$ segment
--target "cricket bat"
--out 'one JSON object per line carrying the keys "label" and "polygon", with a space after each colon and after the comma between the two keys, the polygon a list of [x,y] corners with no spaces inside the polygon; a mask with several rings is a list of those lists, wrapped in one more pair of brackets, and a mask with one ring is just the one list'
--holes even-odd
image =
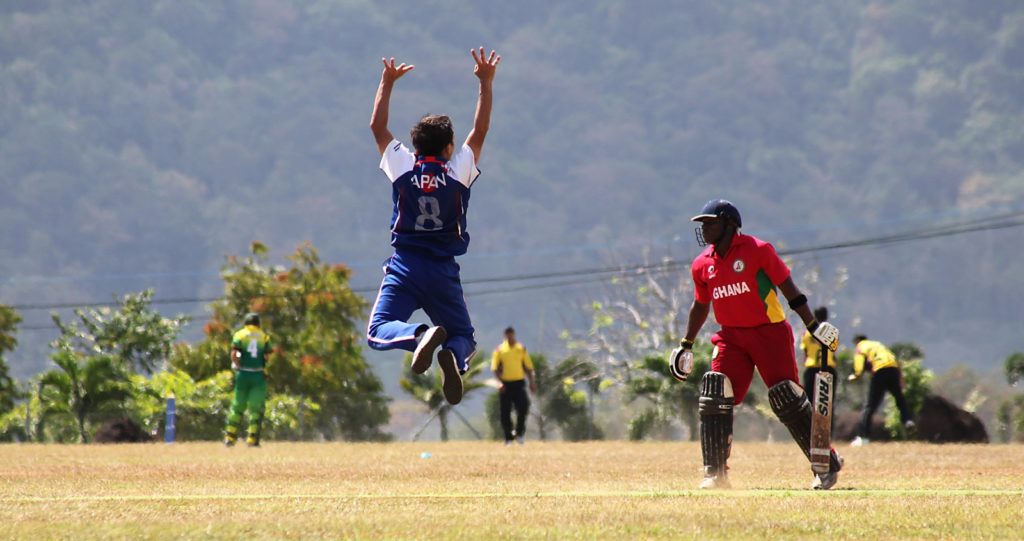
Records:
{"label": "cricket bat", "polygon": [[833,375],[823,370],[827,365],[828,347],[823,345],[820,347],[819,364],[819,371],[815,377],[813,393],[813,402],[810,441],[810,458],[812,471],[816,473],[828,473],[830,468],[831,448],[831,423],[832,415]]}

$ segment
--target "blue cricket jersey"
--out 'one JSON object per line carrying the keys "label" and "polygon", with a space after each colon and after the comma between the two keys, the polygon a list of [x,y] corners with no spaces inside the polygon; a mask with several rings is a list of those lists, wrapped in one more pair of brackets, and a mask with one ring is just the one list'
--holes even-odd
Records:
{"label": "blue cricket jersey", "polygon": [[467,215],[471,186],[479,175],[472,150],[465,144],[447,161],[439,157],[416,156],[399,141],[393,140],[385,150],[380,166],[392,183],[393,214],[391,219],[392,245],[396,248],[413,248],[438,257],[453,257],[466,253],[470,239],[467,229]]}

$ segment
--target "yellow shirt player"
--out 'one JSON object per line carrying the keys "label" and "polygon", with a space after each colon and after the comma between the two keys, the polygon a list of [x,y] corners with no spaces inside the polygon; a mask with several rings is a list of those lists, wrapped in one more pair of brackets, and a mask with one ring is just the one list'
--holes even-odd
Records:
{"label": "yellow shirt player", "polygon": [[[525,428],[530,402],[526,386],[528,380],[530,392],[536,392],[536,384],[534,379],[533,364],[525,347],[516,340],[514,328],[508,327],[505,331],[505,341],[493,352],[491,368],[500,382],[499,391],[499,398],[502,426],[505,438],[505,444],[510,445],[515,439],[519,444],[524,444]],[[514,406],[517,418],[514,430],[511,418],[511,411]]]}
{"label": "yellow shirt player", "polygon": [[[821,344],[809,331],[805,331],[800,343],[800,348],[805,354],[805,369],[803,373],[803,388],[808,391],[814,388],[815,378],[820,371],[820,356],[823,348]],[[831,374],[834,383],[837,379],[835,353],[825,346],[827,361],[824,371]],[[820,322],[828,321],[829,315],[827,307],[821,306],[814,310],[814,317]],[[834,404],[836,384],[831,386],[832,394],[832,403]],[[832,416],[832,426],[834,427],[835,416]]]}
{"label": "yellow shirt player", "polygon": [[870,340],[863,333],[854,337],[855,350],[854,363],[854,373],[848,378],[852,381],[857,379],[866,371],[873,372],[869,388],[868,397],[861,415],[858,437],[851,443],[856,447],[868,443],[871,418],[881,403],[886,392],[892,394],[900,414],[901,422],[908,431],[912,431],[915,426],[902,391],[902,376],[899,363],[892,351],[881,342]]}

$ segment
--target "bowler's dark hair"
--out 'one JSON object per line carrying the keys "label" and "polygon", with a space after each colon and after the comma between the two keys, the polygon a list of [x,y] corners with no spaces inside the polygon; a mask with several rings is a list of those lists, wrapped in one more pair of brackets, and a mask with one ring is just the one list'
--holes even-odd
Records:
{"label": "bowler's dark hair", "polygon": [[867,340],[867,336],[863,334],[858,334],[854,336],[853,340],[855,344],[861,342],[859,341]]}
{"label": "bowler's dark hair", "polygon": [[515,333],[515,329],[512,327],[510,326],[506,328],[504,332],[506,334]]}
{"label": "bowler's dark hair", "polygon": [[421,118],[419,122],[410,131],[411,139],[417,155],[422,156],[439,156],[445,148],[454,141],[454,133],[449,116],[428,114]]}
{"label": "bowler's dark hair", "polygon": [[824,306],[820,306],[813,311],[815,319],[819,321],[819,322],[823,322],[828,321],[829,315],[828,309]]}

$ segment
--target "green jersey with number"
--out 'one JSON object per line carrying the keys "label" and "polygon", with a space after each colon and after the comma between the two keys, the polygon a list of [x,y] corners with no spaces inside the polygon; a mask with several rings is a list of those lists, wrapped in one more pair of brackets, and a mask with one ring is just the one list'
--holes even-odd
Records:
{"label": "green jersey with number", "polygon": [[247,325],[233,334],[232,348],[240,352],[240,359],[239,363],[242,371],[262,371],[266,364],[266,356],[271,347],[270,337],[255,325]]}

